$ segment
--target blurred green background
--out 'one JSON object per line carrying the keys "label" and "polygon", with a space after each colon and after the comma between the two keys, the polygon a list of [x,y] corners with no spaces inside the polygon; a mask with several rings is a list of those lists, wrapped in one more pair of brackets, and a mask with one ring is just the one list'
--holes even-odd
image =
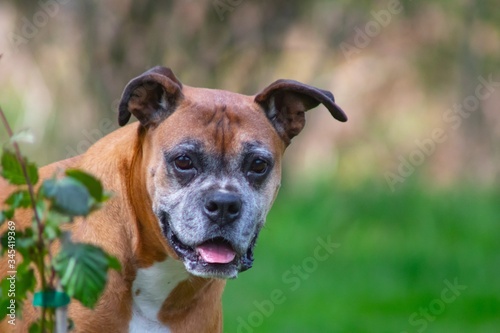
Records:
{"label": "blurred green background", "polygon": [[[254,267],[227,285],[224,298],[225,332],[500,332],[500,188],[500,11],[495,0],[431,1],[289,1],[214,0],[134,1],[2,0],[0,10],[0,103],[15,129],[32,128],[36,141],[23,150],[41,165],[84,152],[88,146],[117,127],[116,107],[127,80],[158,64],[171,67],[182,82],[188,85],[221,88],[252,95],[277,78],[290,78],[332,91],[349,118],[346,124],[337,123],[322,106],[308,113],[306,128],[287,150],[282,189],[258,242]],[[5,141],[6,133],[1,129],[0,140]]]}

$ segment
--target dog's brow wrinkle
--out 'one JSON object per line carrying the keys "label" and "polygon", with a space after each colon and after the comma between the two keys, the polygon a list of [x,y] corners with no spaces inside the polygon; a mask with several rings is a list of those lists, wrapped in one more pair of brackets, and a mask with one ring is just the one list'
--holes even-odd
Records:
{"label": "dog's brow wrinkle", "polygon": [[217,110],[215,109],[211,111],[214,111],[212,112],[211,113],[209,117],[208,116],[205,122],[205,126],[207,126],[214,121],[214,120],[217,115]]}
{"label": "dog's brow wrinkle", "polygon": [[262,156],[267,158],[271,161],[275,160],[272,157],[273,155],[270,149],[265,145],[261,142],[257,140],[253,141],[247,141],[243,143],[243,149],[244,154],[253,154],[262,155]]}
{"label": "dog's brow wrinkle", "polygon": [[226,147],[228,146],[228,142],[231,142],[233,139],[231,124],[230,112],[227,112],[227,105],[223,104],[215,109],[213,118],[212,119],[212,123],[214,123],[213,133],[214,141],[214,145],[223,156],[226,152]]}
{"label": "dog's brow wrinkle", "polygon": [[198,152],[199,153],[203,151],[203,147],[204,145],[202,141],[197,139],[190,138],[182,141],[175,145],[175,147],[171,149],[164,152],[164,156],[168,159],[174,155],[182,153],[186,151]]}

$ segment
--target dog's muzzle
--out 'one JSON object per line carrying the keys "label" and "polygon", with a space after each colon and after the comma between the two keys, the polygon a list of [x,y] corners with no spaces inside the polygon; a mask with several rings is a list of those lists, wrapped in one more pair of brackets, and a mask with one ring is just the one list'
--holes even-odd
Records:
{"label": "dog's muzzle", "polygon": [[240,249],[232,240],[227,238],[224,232],[226,226],[236,222],[240,216],[242,203],[239,196],[226,192],[216,191],[207,196],[203,208],[203,214],[213,225],[217,225],[219,231],[209,233],[207,238],[196,244],[190,245],[183,243],[173,230],[168,212],[161,212],[159,218],[162,226],[163,232],[169,244],[183,262],[188,272],[194,275],[209,278],[220,278],[224,279],[236,277],[238,273],[247,270],[252,267],[253,261],[253,252],[258,232],[254,234],[249,246],[247,249]]}

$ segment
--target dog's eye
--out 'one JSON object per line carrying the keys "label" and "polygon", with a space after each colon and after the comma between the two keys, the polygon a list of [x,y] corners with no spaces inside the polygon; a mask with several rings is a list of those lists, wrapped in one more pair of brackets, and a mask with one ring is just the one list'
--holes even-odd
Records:
{"label": "dog's eye", "polygon": [[193,168],[194,167],[193,164],[192,160],[187,156],[185,155],[181,155],[174,160],[175,167],[181,170],[189,170]]}
{"label": "dog's eye", "polygon": [[258,158],[254,160],[253,160],[250,166],[250,171],[257,174],[263,174],[267,171],[268,167],[268,163],[265,160]]}

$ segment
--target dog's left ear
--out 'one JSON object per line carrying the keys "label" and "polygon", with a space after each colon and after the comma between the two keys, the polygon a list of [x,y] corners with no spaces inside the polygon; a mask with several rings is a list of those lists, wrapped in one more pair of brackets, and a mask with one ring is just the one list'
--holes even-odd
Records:
{"label": "dog's left ear", "polygon": [[130,81],[125,88],[119,106],[119,125],[124,126],[129,120],[132,114],[137,118],[144,127],[155,126],[174,111],[179,101],[182,97],[182,85],[169,68],[157,66],[151,69]]}
{"label": "dog's left ear", "polygon": [[305,112],[317,106],[321,103],[328,109],[333,117],[342,122],[347,121],[347,117],[340,107],[336,104],[332,93],[328,91],[317,88],[292,80],[277,80],[255,96],[255,101],[263,107],[268,117],[286,144],[289,144],[292,138],[301,132],[305,124]]}

